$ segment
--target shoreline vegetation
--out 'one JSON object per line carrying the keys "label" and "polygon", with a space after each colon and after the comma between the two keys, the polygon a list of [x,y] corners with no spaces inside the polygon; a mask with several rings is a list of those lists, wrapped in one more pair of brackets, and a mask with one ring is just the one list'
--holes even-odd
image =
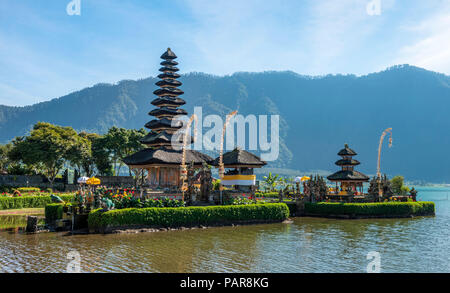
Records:
{"label": "shoreline vegetation", "polygon": [[90,213],[88,219],[88,225],[90,232],[101,233],[110,233],[116,230],[122,230],[130,227],[134,227],[153,229],[184,228],[216,226],[233,225],[282,222],[288,219],[289,215],[289,209],[287,205],[283,203],[271,203],[269,204],[246,205],[234,206],[216,206],[194,207],[168,208],[135,208],[109,211],[95,210]]}
{"label": "shoreline vegetation", "polygon": [[[291,217],[319,217],[324,218],[347,219],[394,218],[409,218],[435,215],[435,204],[431,202],[396,202],[374,203],[306,203],[302,206],[294,202],[287,203],[271,203],[251,205],[191,207],[165,208],[132,208],[104,211],[100,209],[90,212],[87,219],[88,227],[83,233],[96,234],[152,232],[230,226],[276,223],[288,223]],[[63,204],[48,204],[45,210],[46,222],[51,223],[63,219]],[[73,232],[77,235],[82,230]]]}
{"label": "shoreline vegetation", "polygon": [[333,218],[346,219],[380,218],[405,218],[425,216],[435,216],[435,202],[395,202],[373,203],[328,203],[322,202],[320,203],[306,203],[304,209],[304,216]]}
{"label": "shoreline vegetation", "polygon": [[[47,205],[53,203],[50,195],[41,196],[37,194],[36,196],[32,196],[10,197],[0,197],[0,210],[14,210],[32,208],[45,208]],[[73,199],[74,195],[70,194],[65,195],[59,195],[60,198],[66,202],[69,202]]]}

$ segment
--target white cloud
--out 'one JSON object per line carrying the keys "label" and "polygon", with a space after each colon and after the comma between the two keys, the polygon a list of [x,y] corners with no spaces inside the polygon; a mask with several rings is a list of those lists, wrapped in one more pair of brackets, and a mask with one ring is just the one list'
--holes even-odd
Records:
{"label": "white cloud", "polygon": [[32,99],[36,98],[31,95],[13,87],[7,84],[1,83],[0,84],[0,105],[15,106],[18,104],[22,104],[24,100],[25,101],[34,100]]}
{"label": "white cloud", "polygon": [[394,64],[402,64],[406,63],[414,65],[439,72],[450,73],[450,5],[448,5],[438,13],[429,16],[416,25],[403,28],[405,34],[409,34],[413,36],[414,41],[409,44],[404,46],[399,50],[398,57],[394,60]]}

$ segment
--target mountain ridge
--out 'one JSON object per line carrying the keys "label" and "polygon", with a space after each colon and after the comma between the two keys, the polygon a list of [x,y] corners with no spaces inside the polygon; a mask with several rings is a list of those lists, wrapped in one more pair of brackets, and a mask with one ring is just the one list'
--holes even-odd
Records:
{"label": "mountain ridge", "polygon": [[[375,174],[376,158],[379,137],[384,128],[394,127],[394,148],[383,147],[382,171],[393,175],[402,174],[411,179],[421,179],[434,182],[450,182],[450,170],[445,166],[450,164],[446,151],[450,146],[450,139],[443,135],[450,127],[447,111],[450,107],[450,76],[409,65],[391,66],[384,71],[358,76],[351,74],[343,75],[305,76],[292,71],[240,72],[225,76],[218,76],[195,72],[182,75],[184,98],[187,102],[185,109],[192,114],[194,106],[203,106],[203,115],[216,114],[222,117],[236,108],[243,115],[280,114],[280,159],[270,165],[275,168],[297,169],[306,172],[310,170],[337,170],[333,163],[337,160],[336,152],[348,142],[360,155],[358,159],[363,164],[357,169],[368,174]],[[5,106],[0,105],[0,142],[6,142],[17,136],[26,134],[37,121],[45,121],[64,126],[71,126],[79,131],[83,130],[102,133],[114,125],[127,128],[140,128],[151,119],[147,114],[153,107],[150,103],[157,79],[152,77],[135,80],[123,80],[114,84],[100,83],[55,99],[23,107]],[[423,149],[429,150],[425,156]],[[441,162],[442,166],[431,162]]]}

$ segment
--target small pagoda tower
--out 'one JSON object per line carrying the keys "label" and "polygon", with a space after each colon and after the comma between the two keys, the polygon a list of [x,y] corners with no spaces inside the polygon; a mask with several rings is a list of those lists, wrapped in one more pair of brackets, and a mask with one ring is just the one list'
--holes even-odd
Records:
{"label": "small pagoda tower", "polygon": [[[163,188],[169,187],[180,188],[180,166],[182,162],[182,150],[179,150],[183,143],[183,135],[179,135],[175,136],[175,133],[183,127],[183,123],[175,117],[181,115],[187,115],[186,110],[179,108],[187,102],[178,97],[185,93],[178,88],[183,84],[177,80],[179,77],[175,53],[170,48],[160,57],[163,59],[158,77],[160,80],[155,84],[160,88],[152,92],[158,97],[150,103],[158,108],[149,112],[149,115],[157,118],[152,120],[144,126],[151,131],[140,142],[148,147],[132,155],[127,157],[123,161],[131,168],[144,169],[148,170],[148,183],[149,187]],[[204,163],[212,162],[212,158],[195,150],[186,150],[186,162],[191,163],[199,167]],[[193,138],[189,135],[187,145],[193,144]]]}
{"label": "small pagoda tower", "polygon": [[[352,158],[358,154],[347,145],[346,143],[344,148],[337,153],[343,158],[339,160],[334,164],[341,167],[341,171],[339,171],[327,177],[328,180],[336,183],[336,189],[340,195],[352,195],[359,191],[362,195],[363,191],[363,183],[369,181],[369,177],[362,173],[354,170],[354,166],[360,165],[360,162]],[[338,187],[338,183],[340,183],[340,190]]]}

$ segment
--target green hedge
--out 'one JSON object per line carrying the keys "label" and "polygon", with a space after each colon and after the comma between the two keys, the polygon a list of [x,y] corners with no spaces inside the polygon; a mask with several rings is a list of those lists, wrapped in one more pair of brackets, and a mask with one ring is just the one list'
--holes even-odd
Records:
{"label": "green hedge", "polygon": [[109,227],[130,226],[135,225],[157,227],[172,227],[191,226],[235,223],[243,221],[282,221],[289,217],[289,210],[286,204],[282,203],[277,203],[273,204],[244,205],[236,206],[220,206],[169,208],[139,208],[116,210],[105,212],[98,210],[91,212],[88,219],[89,228],[98,230]]}
{"label": "green hedge", "polygon": [[22,193],[28,193],[35,192],[39,193],[41,190],[40,188],[34,187],[20,187],[15,189]]}
{"label": "green hedge", "polygon": [[261,192],[256,192],[255,195],[257,197],[274,198],[278,198],[279,194],[278,192],[269,192],[265,193]]}
{"label": "green hedge", "polygon": [[55,204],[47,204],[45,207],[45,218],[47,223],[50,223],[56,220],[64,218],[63,217],[63,209],[64,205],[62,204],[57,203]]}
{"label": "green hedge", "polygon": [[[48,204],[52,203],[50,196],[24,196],[22,197],[0,197],[0,210],[14,209],[31,208],[44,208]],[[63,200],[67,202],[72,200],[73,196],[71,195],[59,195]]]}
{"label": "green hedge", "polygon": [[367,216],[392,216],[435,215],[435,204],[432,202],[386,202],[384,203],[305,203],[305,212],[309,214],[322,215],[344,215]]}

